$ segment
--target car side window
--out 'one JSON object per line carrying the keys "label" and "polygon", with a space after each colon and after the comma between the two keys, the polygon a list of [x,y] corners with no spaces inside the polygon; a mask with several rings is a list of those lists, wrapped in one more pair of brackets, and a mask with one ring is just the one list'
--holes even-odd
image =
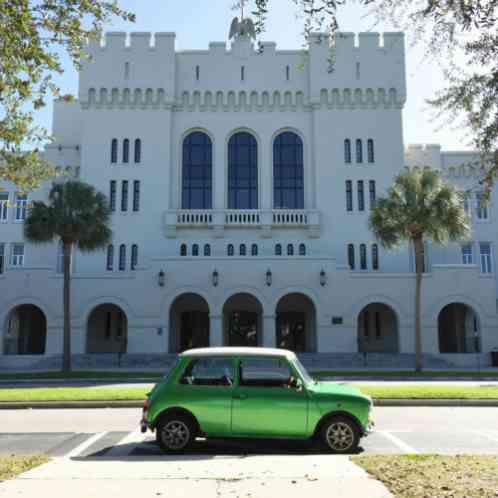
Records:
{"label": "car side window", "polygon": [[191,361],[187,366],[180,380],[180,384],[203,386],[229,386],[233,385],[234,379],[234,370],[232,358],[199,358]]}
{"label": "car side window", "polygon": [[284,359],[278,358],[249,358],[241,360],[240,365],[240,385],[254,387],[287,387],[292,376],[292,372],[288,364]]}

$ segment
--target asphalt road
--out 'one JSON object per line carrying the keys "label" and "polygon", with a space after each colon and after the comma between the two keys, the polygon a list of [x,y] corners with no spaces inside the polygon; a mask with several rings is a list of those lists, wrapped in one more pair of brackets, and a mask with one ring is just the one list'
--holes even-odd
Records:
{"label": "asphalt road", "polygon": [[[0,410],[0,454],[27,454],[41,452],[54,456],[109,458],[118,456],[157,457],[162,455],[155,444],[153,433],[143,435],[138,431],[139,409],[101,409],[67,410]],[[431,453],[454,454],[469,453],[498,454],[498,408],[444,407],[408,407],[404,408],[376,407],[375,412],[376,430],[361,442],[362,453]],[[192,454],[315,454],[320,451],[311,445],[293,441],[223,441],[199,441]]]}

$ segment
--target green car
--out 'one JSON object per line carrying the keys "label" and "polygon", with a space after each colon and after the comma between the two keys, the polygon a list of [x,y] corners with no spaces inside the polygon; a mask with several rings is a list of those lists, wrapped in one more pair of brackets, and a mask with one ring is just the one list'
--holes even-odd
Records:
{"label": "green car", "polygon": [[294,353],[286,350],[261,348],[241,348],[228,347],[189,350],[179,355],[177,363],[166,377],[154,387],[145,400],[141,425],[142,431],[155,430],[158,443],[165,452],[181,452],[188,448],[197,437],[216,438],[248,438],[317,439],[328,451],[336,453],[350,453],[357,449],[360,438],[368,434],[372,424],[372,400],[355,387],[329,382],[319,382],[311,378]]}

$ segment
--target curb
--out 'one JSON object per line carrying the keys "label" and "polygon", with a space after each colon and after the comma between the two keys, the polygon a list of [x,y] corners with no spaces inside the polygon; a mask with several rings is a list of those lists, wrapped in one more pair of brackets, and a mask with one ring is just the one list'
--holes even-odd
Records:
{"label": "curb", "polygon": [[[27,409],[90,409],[113,408],[143,408],[143,401],[138,400],[116,400],[114,401],[40,401],[0,402],[0,410]],[[498,399],[386,399],[378,399],[374,398],[374,406],[387,407],[498,407]]]}

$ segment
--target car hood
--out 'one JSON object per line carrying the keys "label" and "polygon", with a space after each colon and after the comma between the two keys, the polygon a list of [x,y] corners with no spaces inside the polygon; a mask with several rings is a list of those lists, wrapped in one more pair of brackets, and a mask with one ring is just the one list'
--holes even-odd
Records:
{"label": "car hood", "polygon": [[348,384],[338,383],[334,382],[320,381],[321,382],[316,382],[307,386],[307,388],[310,392],[319,396],[322,395],[331,395],[349,397],[359,398],[364,399],[370,401],[369,397],[362,393],[362,391],[358,388]]}

